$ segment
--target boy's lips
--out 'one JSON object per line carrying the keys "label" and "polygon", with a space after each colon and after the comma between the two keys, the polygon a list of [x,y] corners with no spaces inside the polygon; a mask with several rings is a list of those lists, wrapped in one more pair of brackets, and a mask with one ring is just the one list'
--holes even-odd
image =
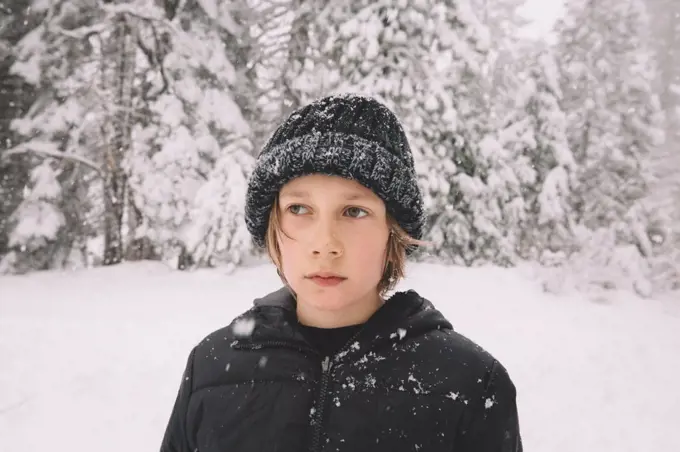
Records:
{"label": "boy's lips", "polygon": [[320,271],[322,272],[318,272],[312,273],[307,275],[306,278],[335,278],[346,279],[345,277],[336,273],[324,271]]}
{"label": "boy's lips", "polygon": [[326,287],[332,286],[336,286],[346,280],[347,278],[337,274],[329,272],[318,272],[307,275],[306,278],[312,281],[318,285]]}

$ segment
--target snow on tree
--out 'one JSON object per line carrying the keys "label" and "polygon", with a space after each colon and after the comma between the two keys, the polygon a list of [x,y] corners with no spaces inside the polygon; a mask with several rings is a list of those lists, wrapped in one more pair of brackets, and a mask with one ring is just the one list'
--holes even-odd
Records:
{"label": "snow on tree", "polygon": [[9,216],[17,207],[21,201],[23,188],[28,183],[30,166],[28,160],[25,156],[4,157],[4,151],[12,147],[15,140],[14,134],[10,127],[12,119],[23,115],[33,102],[34,95],[32,87],[26,83],[19,77],[10,74],[10,68],[14,61],[13,49],[22,37],[36,26],[37,18],[29,11],[30,0],[16,0],[10,3],[0,4],[2,19],[0,19],[0,109],[3,113],[0,117],[0,256],[5,255],[8,251],[7,247],[8,223]]}
{"label": "snow on tree", "polygon": [[[647,282],[638,286],[650,285],[650,273],[643,268],[649,267],[647,237],[643,233],[653,221],[646,213],[652,179],[650,160],[658,146],[663,143],[663,114],[658,96],[654,93],[657,67],[651,47],[649,19],[642,0],[612,1],[574,0],[567,4],[567,15],[558,25],[558,52],[563,69],[562,88],[564,96],[564,108],[568,115],[568,138],[578,166],[576,187],[573,191],[574,221],[595,236],[604,234],[614,240],[592,240],[587,233],[580,234],[575,243],[576,253],[569,257],[571,261],[588,260],[592,257],[593,275],[597,265],[611,265],[606,262],[630,263],[634,268],[617,270],[605,284],[609,287],[624,287],[631,279],[631,272],[637,272],[635,279]],[[598,243],[602,244],[602,250],[587,249]],[[593,259],[597,255],[605,257],[604,261]],[[632,251],[638,254],[636,259],[631,258]],[[649,293],[647,289],[637,289],[642,293]]]}
{"label": "snow on tree", "polygon": [[553,55],[547,50],[534,57],[534,65],[528,72],[525,83],[516,98],[515,111],[506,118],[506,124],[501,133],[501,144],[512,153],[511,163],[522,168],[521,188],[525,211],[518,228],[521,239],[518,244],[523,257],[537,259],[546,248],[556,251],[564,248],[571,235],[571,207],[569,203],[576,166],[566,135],[566,117],[560,106],[562,95],[559,83],[559,70]]}
{"label": "snow on tree", "polygon": [[657,84],[657,90],[660,94],[662,107],[666,116],[665,130],[666,134],[665,144],[656,149],[652,158],[652,168],[655,178],[652,185],[649,203],[654,212],[663,213],[664,221],[663,234],[655,236],[662,237],[661,243],[655,249],[655,274],[667,274],[666,281],[671,281],[676,287],[680,286],[680,250],[680,231],[680,2],[669,0],[646,0],[652,20],[652,30],[659,69]]}
{"label": "snow on tree", "polygon": [[580,167],[576,206],[577,219],[591,229],[608,226],[625,217],[626,213],[648,193],[650,178],[648,162],[650,154],[663,140],[662,122],[663,118],[658,97],[654,93],[652,86],[656,69],[649,43],[649,22],[641,0],[607,1],[578,0],[568,4],[566,17],[559,27],[559,55],[564,68],[562,85],[569,126],[569,141]]}
{"label": "snow on tree", "polygon": [[[12,71],[37,87],[39,96],[32,109],[23,117],[13,122],[13,129],[24,138],[21,149],[47,158],[68,160],[95,171],[100,179],[87,185],[87,189],[74,190],[85,199],[69,199],[75,205],[80,204],[85,208],[89,194],[104,200],[102,233],[105,237],[104,261],[110,263],[120,262],[122,245],[121,234],[122,210],[125,194],[125,178],[121,166],[121,155],[125,151],[129,125],[132,115],[131,80],[134,75],[134,44],[131,37],[142,20],[130,9],[138,5],[97,4],[83,0],[61,1],[55,2],[33,2],[32,9],[43,14],[43,22],[19,42]],[[51,142],[56,152],[44,153],[39,146],[43,142]],[[87,176],[76,175],[71,180],[82,186]]]}
{"label": "snow on tree", "polygon": [[[228,254],[231,263],[239,263],[242,254],[249,252],[249,244],[243,241],[245,222],[239,214],[244,208],[245,196],[237,197],[238,190],[253,161],[250,139],[251,129],[235,99],[235,90],[241,82],[239,73],[224,49],[235,24],[222,18],[219,27],[214,26],[214,6],[222,3],[201,2],[209,15],[202,14],[201,10],[186,8],[177,14],[183,27],[175,29],[168,43],[168,52],[165,56],[165,75],[171,89],[150,103],[146,123],[139,123],[134,131],[133,149],[129,159],[130,183],[135,203],[142,213],[144,223],[134,236],[146,236],[166,250],[166,254],[180,253],[178,265],[182,268],[192,265],[195,260],[191,253],[198,245],[195,237],[187,244],[186,230],[203,230],[213,238],[200,237],[212,243],[207,249]],[[202,248],[199,260],[208,261],[212,257]],[[206,192],[215,197],[218,207],[206,199]]]}
{"label": "snow on tree", "polygon": [[631,244],[621,245],[616,228],[610,227],[591,230],[578,225],[575,229],[576,240],[580,245],[578,251],[574,253],[565,261],[560,255],[557,260],[561,266],[554,268],[541,269],[545,275],[544,288],[548,292],[564,294],[573,291],[587,295],[597,300],[607,299],[606,291],[617,290],[632,292],[646,298],[654,293],[652,285],[652,271],[649,263],[640,253],[637,247]]}
{"label": "snow on tree", "polygon": [[522,72],[524,62],[522,53],[525,43],[521,35],[522,29],[530,23],[522,14],[522,10],[525,6],[526,0],[470,0],[471,7],[481,23],[487,28],[489,36],[489,48],[486,54],[482,69],[484,75],[483,80],[489,84],[485,88],[486,102],[491,123],[496,127],[502,127],[502,124],[496,124],[513,108],[515,93],[520,88],[522,83],[519,76]]}
{"label": "snow on tree", "polygon": [[[18,43],[12,72],[39,88],[39,98],[25,116],[13,122],[13,129],[25,140],[8,153],[29,153],[63,161],[79,168],[71,178],[63,178],[77,185],[68,201],[81,210],[74,218],[92,218],[97,211],[99,219],[91,224],[104,238],[103,263],[120,263],[126,241],[129,249],[137,249],[139,240],[155,238],[150,247],[168,251],[171,243],[186,249],[181,238],[200,186],[207,182],[217,162],[240,143],[248,142],[249,126],[241,114],[249,100],[249,85],[243,80],[247,58],[237,53],[247,37],[230,35],[246,29],[237,25],[238,14],[227,15],[228,2],[184,2],[172,11],[173,21],[153,0],[139,0],[115,3],[80,0],[63,0],[56,2],[33,2],[33,10],[44,13],[43,22]],[[74,234],[92,234],[77,229],[74,222]],[[240,60],[235,68],[229,57]],[[91,199],[102,201],[100,206],[90,203]],[[247,13],[240,5],[236,10]]]}
{"label": "snow on tree", "polygon": [[49,269],[53,255],[47,248],[58,246],[59,235],[64,233],[63,229],[66,223],[64,214],[61,210],[61,185],[54,170],[49,161],[43,161],[32,169],[28,186],[25,188],[22,202],[10,216],[9,220],[11,228],[8,245],[11,251],[0,262],[0,273],[21,273],[33,269]]}
{"label": "snow on tree", "polygon": [[[65,233],[58,237],[58,246],[50,246],[43,251],[54,254],[48,261],[57,266],[67,263],[72,250],[83,248],[93,225],[87,221],[88,212],[92,207],[88,193],[91,178],[102,175],[102,170],[96,156],[100,144],[89,138],[99,134],[99,129],[93,126],[93,115],[91,111],[98,108],[93,91],[92,43],[85,39],[80,39],[74,29],[92,19],[91,11],[70,4],[49,6],[34,1],[31,11],[38,17],[43,14],[42,21],[21,38],[13,49],[15,58],[9,72],[23,79],[35,94],[35,100],[22,117],[12,120],[11,128],[17,138],[12,147],[3,153],[3,158],[23,158],[25,162],[40,164],[40,159],[53,160],[54,169],[60,174],[61,193],[62,199],[58,202],[66,219]],[[84,59],[88,63],[79,65]]]}
{"label": "snow on tree", "polygon": [[[671,153],[670,148],[677,147],[680,142],[680,3],[673,0],[645,0],[651,19],[651,30],[659,68],[657,83],[663,109],[666,114],[667,147],[663,149],[670,154],[661,156],[661,160],[671,163],[671,165],[661,165],[677,169],[679,165],[677,163],[680,158],[680,152]],[[659,168],[662,175],[667,175]]]}
{"label": "snow on tree", "polygon": [[485,112],[484,85],[482,69],[489,43],[487,32],[473,13],[467,1],[439,2],[426,0],[417,2],[394,1],[378,3],[356,0],[346,5],[330,5],[318,21],[326,39],[321,42],[321,60],[331,61],[308,77],[321,80],[335,92],[356,92],[373,96],[383,101],[395,111],[404,125],[412,145],[418,174],[425,193],[428,222],[426,238],[434,244],[426,250],[431,256],[470,265],[489,260],[506,263],[512,259],[513,251],[501,226],[506,193],[498,194],[488,181],[502,187],[508,177],[502,155],[491,151],[494,135]]}
{"label": "snow on tree", "polygon": [[183,239],[187,246],[194,262],[198,265],[213,265],[219,262],[233,267],[241,263],[246,253],[251,247],[251,237],[244,225],[245,224],[243,200],[245,199],[248,177],[254,166],[254,161],[251,154],[243,150],[248,148],[249,142],[244,143],[234,143],[233,149],[227,149],[217,161],[213,170],[208,176],[208,181],[200,187],[196,194],[190,216],[192,222],[186,230]]}

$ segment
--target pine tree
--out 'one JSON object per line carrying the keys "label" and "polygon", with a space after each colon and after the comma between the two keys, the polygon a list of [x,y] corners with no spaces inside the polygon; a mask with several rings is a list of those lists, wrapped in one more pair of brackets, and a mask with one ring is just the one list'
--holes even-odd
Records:
{"label": "pine tree", "polygon": [[[212,262],[212,252],[228,253],[230,263],[238,263],[243,255],[249,253],[249,243],[243,240],[246,222],[238,221],[244,200],[236,195],[251,167],[252,155],[251,129],[243,114],[246,107],[255,108],[235,95],[240,89],[243,96],[250,88],[240,69],[229,58],[228,43],[245,32],[225,10],[226,2],[202,2],[202,9],[188,5],[177,13],[182,29],[176,30],[169,42],[164,67],[168,85],[173,87],[149,104],[146,124],[139,124],[135,130],[132,157],[129,162],[130,180],[135,203],[145,221],[135,236],[146,236],[168,255],[179,253],[178,268],[187,268],[199,263]],[[224,210],[206,200],[206,190],[211,194]],[[198,249],[200,241],[214,243],[206,249]]]}
{"label": "pine tree", "polygon": [[242,143],[234,142],[231,149],[226,149],[216,163],[205,184],[200,187],[193,202],[190,217],[192,221],[183,238],[196,265],[214,265],[218,263],[225,263],[233,268],[240,263],[251,248],[251,238],[245,226],[244,209],[243,203],[247,187],[247,179],[254,166],[254,160],[248,152],[249,142]]}
{"label": "pine tree", "polygon": [[568,114],[568,139],[578,165],[577,184],[573,192],[574,218],[577,225],[577,252],[570,258],[585,276],[600,274],[596,283],[608,287],[629,287],[632,281],[635,290],[642,295],[650,295],[652,273],[649,260],[650,227],[655,221],[646,205],[651,192],[652,175],[650,161],[655,151],[663,141],[663,114],[658,96],[654,92],[657,68],[651,45],[649,19],[642,0],[612,1],[574,0],[567,5],[567,16],[558,24],[559,44],[559,58],[563,65],[562,89],[564,94],[564,107]]}
{"label": "pine tree", "polygon": [[22,37],[36,26],[39,18],[30,12],[30,0],[17,0],[10,3],[0,1],[0,71],[0,147],[0,258],[8,253],[9,217],[22,201],[23,187],[29,183],[30,167],[27,159],[20,156],[5,156],[4,151],[13,147],[15,140],[14,134],[10,127],[12,119],[24,115],[34,99],[34,93],[29,84],[24,83],[21,78],[10,73],[10,69],[14,61],[13,49]]}
{"label": "pine tree", "polygon": [[57,179],[58,175],[47,161],[43,161],[32,169],[29,183],[26,188],[23,200],[9,218],[10,227],[12,232],[9,236],[8,244],[10,251],[0,262],[0,273],[23,273],[30,270],[42,270],[50,268],[55,255],[54,248],[59,246],[59,236],[64,234],[65,216],[61,209],[61,184]]}
{"label": "pine tree", "polygon": [[[78,28],[92,19],[91,12],[84,8],[78,9],[75,4],[48,4],[34,1],[29,17],[42,19],[41,23],[22,36],[13,49],[13,60],[9,73],[21,78],[35,97],[31,106],[22,117],[14,119],[10,124],[15,139],[10,148],[3,153],[3,157],[12,160],[18,159],[30,165],[40,165],[43,158],[53,160],[53,166],[62,189],[57,192],[63,199],[52,202],[60,208],[65,219],[64,234],[57,235],[57,242],[47,247],[44,251],[53,255],[43,261],[59,266],[67,264],[74,249],[83,250],[90,226],[84,219],[90,206],[89,198],[84,194],[86,185],[93,174],[101,175],[102,171],[98,164],[89,158],[94,154],[87,150],[98,148],[92,141],[88,142],[86,128],[92,125],[87,114],[88,99],[82,88],[83,75],[93,68],[91,64],[79,68],[74,62],[93,56],[91,42],[81,38],[94,29],[85,26],[86,32]],[[16,228],[27,223],[20,221],[13,221],[14,227],[7,232],[9,236],[23,234]],[[87,86],[93,85],[89,79]]]}
{"label": "pine tree", "polygon": [[379,4],[366,1],[354,1],[346,5],[330,5],[320,21],[325,39],[322,43],[322,55],[331,62],[323,80],[336,91],[364,93],[379,98],[396,111],[409,135],[415,157],[417,172],[426,195],[428,222],[426,238],[434,244],[426,250],[432,256],[469,265],[490,260],[508,263],[513,257],[513,249],[501,227],[503,213],[502,208],[506,195],[488,184],[497,176],[502,179],[498,186],[506,182],[502,173],[504,162],[491,151],[494,135],[485,112],[484,83],[482,69],[488,47],[487,32],[472,12],[467,1],[445,2],[423,1],[411,3],[397,0]]}
{"label": "pine tree", "polygon": [[564,110],[569,112],[569,141],[580,168],[575,202],[577,219],[590,229],[609,227],[623,220],[631,208],[648,194],[650,178],[648,162],[651,151],[662,141],[661,114],[658,96],[654,94],[652,84],[655,77],[655,63],[650,51],[648,18],[641,0],[605,1],[580,0],[571,2],[568,6],[566,19],[559,26],[560,39],[559,54],[564,67],[563,89],[565,102]]}
{"label": "pine tree", "polygon": [[[236,148],[249,152],[249,127],[241,112],[257,117],[250,94],[252,83],[244,79],[249,62],[239,43],[248,43],[247,27],[238,25],[239,14],[229,14],[228,2],[189,1],[172,8],[161,8],[154,2],[139,0],[127,2],[91,2],[84,0],[62,0],[51,3],[35,3],[44,17],[43,23],[19,42],[12,71],[39,89],[39,98],[27,115],[13,122],[13,129],[24,140],[8,152],[14,155],[26,153],[60,162],[63,203],[70,234],[64,248],[83,246],[84,241],[103,235],[105,244],[102,260],[106,265],[121,262],[127,241],[130,256],[147,257],[165,253],[186,252],[187,247],[182,238],[195,208],[194,198],[202,184],[207,183],[219,161]],[[238,9],[247,15],[247,8]],[[150,186],[152,178],[158,185]]]}
{"label": "pine tree", "polygon": [[[680,141],[680,37],[680,3],[672,0],[645,0],[650,14],[652,37],[659,68],[657,83],[663,109],[666,115],[666,141],[669,147],[677,146]],[[668,156],[673,167],[678,168],[677,159],[680,152]]]}
{"label": "pine tree", "polygon": [[666,231],[664,235],[664,249],[680,248],[680,228],[676,225],[680,224],[680,29],[680,2],[669,0],[646,0],[652,20],[652,29],[659,70],[657,81],[657,90],[660,94],[662,107],[666,117],[665,128],[665,143],[657,149],[652,159],[653,169],[655,177],[650,202],[658,210],[666,213]]}
{"label": "pine tree", "polygon": [[471,0],[471,7],[480,21],[488,30],[490,47],[485,56],[485,61],[483,65],[484,80],[489,82],[485,93],[491,123],[495,126],[503,126],[496,121],[501,121],[514,106],[515,93],[521,88],[521,82],[518,77],[522,72],[522,53],[524,41],[521,35],[522,29],[529,23],[527,19],[523,17],[521,11],[524,7],[526,0]]}
{"label": "pine tree", "polygon": [[560,106],[562,96],[559,84],[559,70],[551,52],[546,49],[533,59],[534,65],[528,72],[524,86],[517,96],[515,110],[508,118],[502,134],[501,143],[512,152],[514,165],[523,165],[522,193],[524,201],[525,213],[519,226],[521,238],[518,245],[524,258],[538,259],[545,250],[556,252],[564,250],[571,237],[572,230],[570,198],[576,166],[575,161],[568,144],[566,117]]}

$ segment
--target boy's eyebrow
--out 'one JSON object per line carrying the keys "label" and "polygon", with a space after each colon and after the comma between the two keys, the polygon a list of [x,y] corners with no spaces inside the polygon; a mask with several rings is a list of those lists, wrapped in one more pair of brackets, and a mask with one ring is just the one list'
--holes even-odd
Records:
{"label": "boy's eyebrow", "polygon": [[361,193],[355,192],[351,192],[353,193],[346,193],[344,197],[345,200],[358,200],[367,199],[370,197],[366,195]]}
{"label": "boy's eyebrow", "polygon": [[303,198],[308,197],[308,193],[303,191],[287,191],[283,192],[283,190],[280,194],[281,199],[282,198],[287,197],[299,198]]}
{"label": "boy's eyebrow", "polygon": [[[301,191],[289,191],[281,192],[280,197],[283,198],[291,197],[292,198],[305,198],[309,197],[309,193],[305,191]],[[356,200],[367,199],[370,197],[362,193],[354,192],[346,192],[343,197],[346,200]]]}

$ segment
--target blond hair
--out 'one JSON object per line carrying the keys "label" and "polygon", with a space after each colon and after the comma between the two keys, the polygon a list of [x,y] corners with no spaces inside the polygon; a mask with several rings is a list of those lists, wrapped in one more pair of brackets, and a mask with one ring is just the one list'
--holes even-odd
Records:
{"label": "blond hair", "polygon": [[[426,242],[410,237],[398,223],[388,213],[387,218],[389,230],[389,236],[386,249],[385,263],[383,269],[383,274],[377,286],[378,292],[381,296],[393,289],[405,275],[406,257],[407,248],[411,247],[427,245]],[[279,204],[276,198],[271,209],[265,239],[266,248],[269,257],[276,267],[279,275],[284,284],[288,285],[283,274],[281,255],[278,237],[283,234],[290,238],[281,228]]]}

